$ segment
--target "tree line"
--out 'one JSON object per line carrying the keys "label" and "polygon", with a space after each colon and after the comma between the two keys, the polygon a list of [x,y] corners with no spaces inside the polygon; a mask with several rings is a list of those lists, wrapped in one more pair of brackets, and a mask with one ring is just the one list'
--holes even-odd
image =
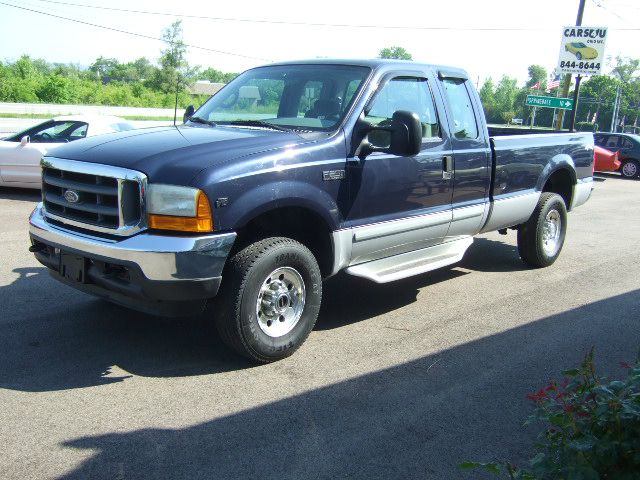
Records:
{"label": "tree line", "polygon": [[236,77],[238,73],[227,73],[211,67],[189,66],[186,60],[186,48],[182,40],[182,22],[177,21],[163,31],[162,37],[165,42],[165,48],[161,50],[158,62],[154,63],[145,57],[129,62],[123,63],[114,58],[99,57],[87,69],[75,64],[51,63],[24,55],[15,61],[0,62],[0,102],[32,103],[79,104],[142,107],[173,107],[177,89],[181,105],[203,102],[207,97],[195,98],[188,94],[188,85],[198,80],[227,83]]}
{"label": "tree line", "polygon": [[[611,61],[611,68],[608,74],[594,76],[584,79],[580,87],[578,109],[576,115],[576,124],[579,130],[595,130],[608,131],[611,126],[617,96],[619,104],[616,126],[618,131],[629,125],[640,126],[640,60],[628,58],[617,57]],[[555,96],[561,90],[561,86],[548,90],[549,77],[545,68],[539,65],[531,65],[528,70],[528,79],[523,87],[518,87],[516,79],[505,75],[496,84],[491,77],[486,80],[479,91],[488,122],[498,124],[510,123],[512,119],[520,118],[526,126],[532,124],[534,108],[525,105],[527,95]],[[553,123],[554,110],[549,108],[537,108],[535,115],[535,126],[551,127]],[[569,124],[568,115],[565,115],[565,129]],[[572,88],[567,96],[573,98]]]}
{"label": "tree line", "polygon": [[[51,63],[25,55],[13,62],[0,62],[0,101],[9,102],[107,105],[141,107],[172,107],[178,91],[179,105],[200,104],[206,100],[206,96],[194,97],[188,93],[188,86],[197,80],[227,83],[238,75],[210,67],[190,66],[186,60],[186,47],[182,40],[182,23],[178,20],[163,30],[162,35],[165,44],[156,64],[145,57],[124,63],[114,58],[99,57],[87,69],[74,64]],[[609,130],[617,98],[619,99],[618,120],[619,125],[640,125],[640,60],[616,57],[608,74],[591,77],[582,82],[576,119],[580,128],[587,130]],[[531,125],[534,117],[534,109],[525,105],[526,95],[556,95],[560,88],[548,89],[550,78],[545,68],[539,65],[531,65],[528,69],[528,79],[523,87],[519,87],[516,79],[504,74],[497,83],[489,77],[478,91],[489,123],[498,124],[510,123],[514,119],[522,119],[525,125]],[[412,60],[411,54],[401,47],[393,46],[379,50],[378,57]],[[534,125],[552,127],[554,113],[553,109],[536,108]]]}

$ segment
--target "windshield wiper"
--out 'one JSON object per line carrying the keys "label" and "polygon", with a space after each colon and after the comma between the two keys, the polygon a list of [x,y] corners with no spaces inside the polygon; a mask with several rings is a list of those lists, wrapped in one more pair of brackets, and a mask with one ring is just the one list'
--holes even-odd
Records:
{"label": "windshield wiper", "polygon": [[292,129],[262,121],[258,120],[232,120],[234,121],[219,122],[223,124],[242,126],[251,126],[267,128],[280,131],[291,132]]}
{"label": "windshield wiper", "polygon": [[214,122],[200,117],[194,116],[193,116],[188,119],[191,122],[204,124],[215,127],[217,124]]}

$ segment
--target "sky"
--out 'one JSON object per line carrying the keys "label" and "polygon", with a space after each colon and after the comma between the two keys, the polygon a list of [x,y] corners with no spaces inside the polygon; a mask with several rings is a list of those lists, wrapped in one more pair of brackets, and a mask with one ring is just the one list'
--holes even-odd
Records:
{"label": "sky", "polygon": [[[191,0],[182,2],[151,0],[0,0],[0,60],[14,61],[23,54],[53,62],[72,63],[88,66],[99,56],[112,57],[124,62],[144,56],[153,61],[158,59],[163,44],[158,41],[107,30],[50,16],[64,17],[157,38],[161,36],[162,30],[178,18],[183,21],[185,43],[202,48],[189,48],[187,54],[189,64],[235,72],[274,61],[323,57],[336,58],[374,58],[381,48],[396,45],[404,47],[417,61],[457,66],[466,69],[472,79],[482,84],[487,77],[497,80],[505,74],[517,78],[520,84],[527,80],[527,66],[538,63],[551,72],[557,65],[562,27],[575,24],[579,0],[433,0],[384,2],[336,0],[306,1],[273,0],[269,1],[248,0],[238,1]],[[606,56],[640,58],[640,0],[587,0],[582,25],[609,28]],[[168,14],[155,15],[90,8],[86,5]],[[49,15],[14,8],[6,4],[43,12]],[[184,18],[176,15],[185,15],[216,18]]]}

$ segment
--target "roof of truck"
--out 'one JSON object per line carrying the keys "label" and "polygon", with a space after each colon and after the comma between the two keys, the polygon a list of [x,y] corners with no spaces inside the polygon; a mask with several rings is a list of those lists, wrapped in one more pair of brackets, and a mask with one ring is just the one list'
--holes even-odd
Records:
{"label": "roof of truck", "polygon": [[427,68],[436,71],[445,71],[450,74],[456,74],[460,75],[464,78],[469,78],[466,70],[455,67],[442,65],[429,64],[407,60],[381,59],[332,59],[322,58],[320,59],[313,59],[286,61],[272,63],[263,66],[298,65],[339,65],[362,66],[368,67],[372,69],[376,69],[383,66],[393,65],[400,68],[405,67],[409,70],[418,67]]}

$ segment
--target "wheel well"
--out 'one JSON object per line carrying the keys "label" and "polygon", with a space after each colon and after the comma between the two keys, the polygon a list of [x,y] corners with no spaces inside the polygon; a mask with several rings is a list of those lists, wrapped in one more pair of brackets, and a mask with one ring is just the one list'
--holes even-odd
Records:
{"label": "wheel well", "polygon": [[311,250],[317,261],[323,277],[329,276],[333,267],[333,248],[331,240],[331,230],[323,218],[311,210],[300,207],[283,207],[263,213],[249,221],[246,225],[236,230],[237,236],[231,255],[241,250],[250,244],[262,239],[274,236],[282,236],[291,238],[301,243]]}
{"label": "wheel well", "polygon": [[542,191],[555,193],[559,195],[564,199],[567,210],[570,209],[573,192],[573,188],[574,182],[568,170],[564,169],[560,169],[553,173],[547,180]]}

